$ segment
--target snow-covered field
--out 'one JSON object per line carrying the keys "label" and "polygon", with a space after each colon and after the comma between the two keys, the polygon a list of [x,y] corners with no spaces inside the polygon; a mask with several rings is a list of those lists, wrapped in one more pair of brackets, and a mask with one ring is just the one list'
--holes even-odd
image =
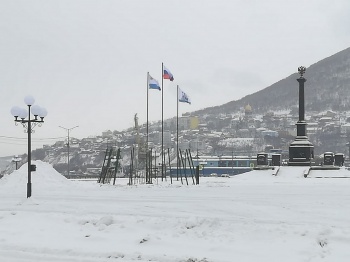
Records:
{"label": "snow-covered field", "polygon": [[[167,182],[158,181],[159,184],[127,186],[127,179],[118,179],[119,185],[114,186],[82,181],[69,181],[56,172],[49,164],[37,161],[37,171],[33,173],[33,197],[26,199],[27,165],[0,180],[0,262],[44,261],[65,262],[85,261],[89,262],[114,261],[126,262],[133,261],[179,262],[260,261],[278,262],[315,261],[350,261],[350,171],[343,169],[336,171],[311,171],[309,179],[303,177],[304,167],[282,167],[277,176],[271,176],[272,170],[254,171],[230,178],[201,178],[200,185],[182,185],[180,181],[176,181],[171,185]],[[329,178],[317,178],[321,174]]]}

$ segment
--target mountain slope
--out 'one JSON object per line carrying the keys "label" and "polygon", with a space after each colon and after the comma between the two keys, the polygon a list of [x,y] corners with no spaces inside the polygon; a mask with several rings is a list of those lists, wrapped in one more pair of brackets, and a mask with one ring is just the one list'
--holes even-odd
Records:
{"label": "mountain slope", "polygon": [[[320,61],[310,66],[306,71],[304,77],[308,80],[305,84],[305,92],[306,110],[320,111],[325,109],[342,110],[350,110],[350,98],[348,95],[350,84],[350,48],[346,49]],[[229,102],[220,106],[212,107],[194,112],[197,114],[209,114],[234,112],[246,105],[250,104],[255,112],[258,111],[264,112],[274,110],[288,109],[298,104],[298,83],[296,80],[300,76],[295,73],[288,77],[279,81],[264,89],[250,95],[246,96],[239,100]],[[301,66],[296,64],[296,72],[298,66]]]}

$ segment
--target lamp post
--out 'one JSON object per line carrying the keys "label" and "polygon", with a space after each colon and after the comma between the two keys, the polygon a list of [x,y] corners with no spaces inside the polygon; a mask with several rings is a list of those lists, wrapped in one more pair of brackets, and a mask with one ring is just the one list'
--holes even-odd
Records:
{"label": "lamp post", "polygon": [[[35,170],[31,165],[31,135],[34,131],[34,127],[37,125],[41,126],[44,121],[44,117],[48,114],[46,109],[34,104],[35,100],[32,96],[26,96],[24,99],[25,104],[28,106],[28,111],[25,109],[16,106],[12,107],[11,112],[15,119],[16,126],[19,121],[25,129],[25,131],[28,135],[28,170],[27,193],[27,198],[31,197],[32,190],[31,175],[31,171]],[[34,116],[34,119],[31,119],[31,112]]]}
{"label": "lamp post", "polygon": [[67,134],[68,139],[67,146],[67,152],[68,150],[67,155],[68,155],[67,159],[68,157],[67,163],[68,167],[67,165],[67,176],[69,176],[70,170],[70,150],[69,152],[70,148],[70,134],[69,136],[70,130],[71,130],[80,126],[71,127],[73,128],[68,128],[60,126],[59,127],[66,130],[68,135]]}

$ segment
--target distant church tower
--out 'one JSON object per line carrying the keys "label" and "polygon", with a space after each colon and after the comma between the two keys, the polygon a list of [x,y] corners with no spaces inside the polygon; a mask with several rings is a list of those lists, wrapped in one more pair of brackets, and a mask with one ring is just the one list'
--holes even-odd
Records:
{"label": "distant church tower", "polygon": [[245,118],[246,116],[247,118],[251,116],[252,116],[252,108],[249,103],[244,107],[245,114]]}

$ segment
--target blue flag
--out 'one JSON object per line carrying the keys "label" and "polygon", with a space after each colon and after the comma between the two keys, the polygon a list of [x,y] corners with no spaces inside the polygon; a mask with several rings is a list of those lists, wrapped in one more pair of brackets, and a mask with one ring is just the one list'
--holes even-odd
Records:
{"label": "blue flag", "polygon": [[153,78],[149,75],[148,86],[149,84],[149,89],[156,89],[161,90],[161,88],[158,81],[157,80]]}

